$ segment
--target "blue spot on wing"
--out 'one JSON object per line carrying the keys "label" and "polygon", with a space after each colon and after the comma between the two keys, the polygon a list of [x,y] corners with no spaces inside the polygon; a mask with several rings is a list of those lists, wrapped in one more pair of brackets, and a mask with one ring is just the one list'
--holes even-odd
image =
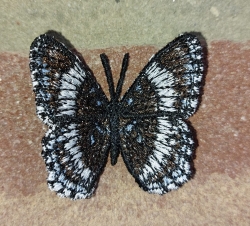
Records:
{"label": "blue spot on wing", "polygon": [[94,136],[92,134],[90,138],[91,140],[91,144],[92,146],[95,142]]}
{"label": "blue spot on wing", "polygon": [[128,102],[128,105],[130,105],[133,101],[132,97],[131,99],[130,97],[127,102]]}
{"label": "blue spot on wing", "polygon": [[47,69],[42,69],[42,73],[45,74],[46,74],[51,71]]}
{"label": "blue spot on wing", "polygon": [[128,124],[126,127],[126,131],[128,132],[132,132],[131,131],[133,127],[133,125],[132,124]]}

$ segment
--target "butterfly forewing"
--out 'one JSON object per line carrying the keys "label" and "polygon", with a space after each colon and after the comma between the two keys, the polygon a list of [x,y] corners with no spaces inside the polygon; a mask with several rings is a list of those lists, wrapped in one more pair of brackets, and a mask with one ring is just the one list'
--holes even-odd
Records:
{"label": "butterfly forewing", "polygon": [[30,48],[30,67],[33,86],[33,89],[36,95],[37,115],[46,125],[52,125],[57,122],[63,117],[80,118],[87,116],[91,113],[97,113],[104,114],[108,101],[100,86],[88,68],[70,51],[62,44],[53,38],[47,35],[42,35],[34,40]]}
{"label": "butterfly forewing", "polygon": [[95,78],[87,67],[70,51],[64,45],[47,35],[42,35],[35,39],[31,46],[30,53],[30,65],[33,87],[35,93],[38,117],[50,127],[42,141],[43,145],[43,150],[42,155],[45,161],[48,172],[48,183],[50,188],[58,193],[60,196],[69,197],[73,199],[90,197],[94,191],[97,183],[98,177],[106,164],[109,144],[109,126],[106,109],[108,100]]}
{"label": "butterfly forewing", "polygon": [[183,118],[189,118],[195,111],[197,107],[203,72],[202,48],[199,41],[196,36],[189,34],[180,36],[166,46],[153,56],[130,88],[125,94],[121,103],[122,109],[124,116],[127,116],[135,114],[145,114],[160,113],[163,115],[170,115],[179,116]]}
{"label": "butterfly forewing", "polygon": [[120,131],[122,155],[127,167],[136,180],[143,189],[151,193],[163,194],[179,187],[191,177],[192,154],[194,150],[194,143],[191,131],[184,120],[188,118],[195,112],[197,108],[203,72],[203,68],[202,49],[199,40],[193,35],[192,34],[181,35],[153,56],[125,95],[121,102],[121,118],[120,120],[121,132]]}

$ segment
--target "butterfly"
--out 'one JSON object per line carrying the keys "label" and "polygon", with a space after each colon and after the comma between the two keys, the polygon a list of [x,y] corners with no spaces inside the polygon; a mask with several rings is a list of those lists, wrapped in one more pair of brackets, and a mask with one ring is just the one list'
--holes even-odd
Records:
{"label": "butterfly", "polygon": [[30,46],[30,68],[33,87],[36,103],[36,111],[39,118],[48,126],[48,130],[42,140],[42,156],[45,162],[48,174],[47,181],[49,188],[60,196],[75,200],[91,197],[96,189],[100,175],[103,171],[110,152],[111,164],[115,165],[120,153],[128,170],[142,189],[150,193],[163,194],[180,187],[192,177],[192,156],[195,146],[193,135],[186,121],[197,109],[204,70],[202,48],[198,39],[195,35],[187,33],[181,35],[168,44],[153,56],[121,99],[121,92],[129,60],[128,53],[124,55],[120,77],[115,88],[108,57],[104,54],[100,55],[109,88],[110,98],[108,99],[88,66],[74,54],[64,45],[51,36],[44,34],[36,38]]}

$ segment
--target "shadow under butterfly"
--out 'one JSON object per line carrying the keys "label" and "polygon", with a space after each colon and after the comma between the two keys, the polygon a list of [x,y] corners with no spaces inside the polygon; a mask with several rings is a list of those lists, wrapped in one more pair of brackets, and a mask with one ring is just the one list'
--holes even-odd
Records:
{"label": "shadow under butterfly", "polygon": [[36,38],[30,46],[30,66],[33,88],[35,94],[37,116],[48,126],[48,130],[42,141],[43,149],[42,153],[48,173],[47,183],[50,189],[56,192],[59,196],[74,199],[89,198],[95,191],[99,178],[106,164],[110,152],[111,164],[115,165],[120,152],[128,170],[142,189],[150,193],[163,194],[178,188],[190,179],[192,175],[191,165],[195,146],[193,135],[185,121],[196,111],[198,104],[204,70],[202,48],[198,38],[194,35],[188,33],[179,36],[153,56],[141,72],[124,96],[120,97],[123,83],[128,65],[129,54],[125,54],[119,80],[115,89],[108,58],[104,53],[100,55],[109,87],[110,101],[106,96],[88,67],[75,55],[62,44],[52,37],[45,34]]}

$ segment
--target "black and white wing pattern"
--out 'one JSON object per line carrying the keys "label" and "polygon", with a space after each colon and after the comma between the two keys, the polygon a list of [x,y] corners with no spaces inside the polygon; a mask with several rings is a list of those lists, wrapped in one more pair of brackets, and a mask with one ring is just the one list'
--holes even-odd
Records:
{"label": "black and white wing pattern", "polygon": [[120,103],[121,107],[121,117],[120,121],[121,131],[120,135],[121,143],[121,153],[128,169],[135,179],[139,186],[150,193],[164,194],[169,191],[176,189],[192,177],[192,155],[195,147],[192,134],[185,120],[189,118],[197,109],[202,81],[202,76],[204,71],[202,49],[199,41],[196,36],[189,34],[185,34],[180,36],[166,46],[153,56],[124,96]]}
{"label": "black and white wing pattern", "polygon": [[189,34],[185,34],[177,38],[153,56],[121,100],[120,96],[125,75],[128,65],[129,54],[125,54],[119,81],[115,90],[109,60],[105,54],[100,54],[109,86],[110,100],[108,100],[100,86],[86,65],[77,58],[70,50],[50,36],[42,35],[35,39],[30,48],[30,67],[34,93],[36,98],[36,108],[38,117],[48,126],[48,130],[42,141],[43,149],[42,153],[48,172],[48,184],[51,190],[56,191],[59,196],[74,199],[89,198],[95,190],[100,176],[105,166],[110,151],[111,164],[115,165],[120,152],[129,171],[135,179],[139,186],[150,193],[163,194],[179,187],[192,177],[192,156],[195,146],[192,134],[185,120],[189,118],[197,109],[204,68],[203,63],[202,48],[196,36]]}
{"label": "black and white wing pattern", "polygon": [[104,93],[94,77],[86,66],[70,51],[62,44],[57,41],[53,38],[45,34],[40,36],[33,41],[30,50],[30,67],[34,93],[35,92],[37,116],[49,127],[48,131],[42,141],[43,148],[42,155],[46,164],[48,175],[47,181],[50,189],[57,192],[58,196],[67,197],[74,199],[87,198],[91,196],[95,190],[100,175],[106,163],[107,159],[110,142],[109,133],[109,124],[106,113],[106,108],[108,101]]}

